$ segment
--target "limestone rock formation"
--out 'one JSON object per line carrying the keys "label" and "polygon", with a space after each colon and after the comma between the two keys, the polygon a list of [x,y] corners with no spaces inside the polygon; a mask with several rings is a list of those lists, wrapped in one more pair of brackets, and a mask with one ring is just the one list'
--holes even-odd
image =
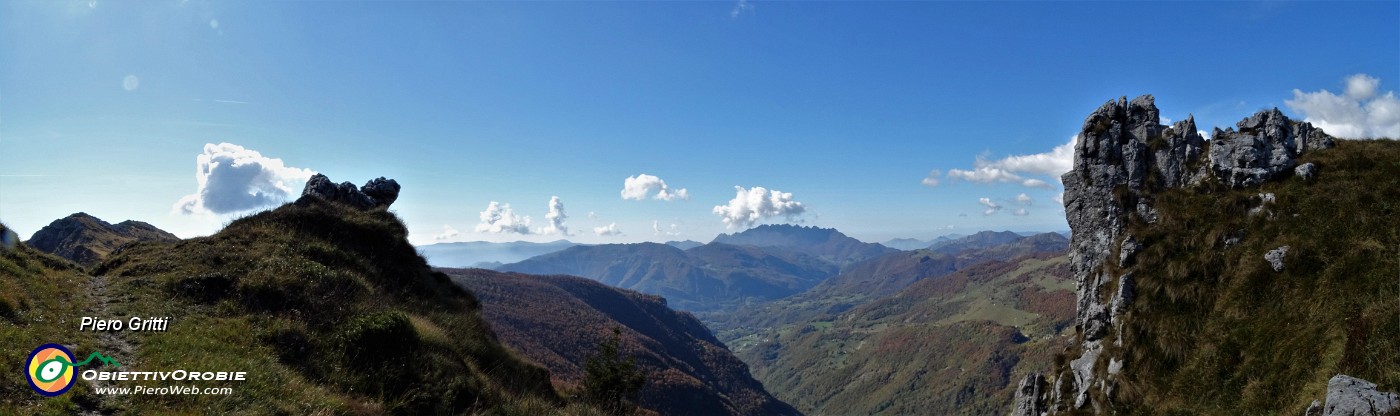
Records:
{"label": "limestone rock formation", "polygon": [[1276,272],[1281,272],[1284,267],[1284,260],[1290,247],[1288,246],[1282,246],[1266,253],[1264,257],[1266,261],[1268,261],[1272,268]]}
{"label": "limestone rock formation", "polygon": [[1378,416],[1385,415],[1396,409],[1400,409],[1400,396],[1393,392],[1383,392],[1377,390],[1377,385],[1361,379],[1339,374],[1329,380],[1326,401],[1322,415],[1327,416]]}
{"label": "limestone rock formation", "polygon": [[52,222],[35,233],[26,244],[36,249],[62,257],[84,266],[93,266],[109,254],[128,243],[136,241],[179,241],[177,236],[144,222],[129,220],[113,225],[86,213],[80,212]]}
{"label": "limestone rock formation", "polygon": [[[1094,397],[1110,399],[1118,377],[1131,366],[1121,338],[1112,338],[1115,348],[1108,350],[1102,344],[1134,301],[1134,256],[1152,243],[1125,234],[1129,224],[1154,225],[1159,217],[1153,199],[1166,189],[1198,186],[1215,180],[1232,187],[1255,186],[1297,167],[1297,157],[1305,152],[1334,146],[1333,138],[1305,122],[1291,121],[1276,109],[1261,111],[1236,124],[1238,129],[1216,130],[1210,142],[1201,137],[1191,116],[1170,126],[1159,125],[1159,112],[1150,94],[1129,100],[1124,97],[1105,103],[1086,118],[1078,136],[1072,170],[1062,176],[1066,216],[1071,230],[1070,265],[1076,281],[1076,315],[1074,323],[1079,332],[1079,354],[1048,383],[1056,386],[1036,407],[1050,414],[1077,409],[1108,412]],[[1100,380],[1102,362],[1113,363],[1114,370]],[[1224,237],[1227,246],[1239,243],[1242,234]],[[1073,398],[1057,396],[1062,385],[1074,394]],[[1272,203],[1273,195],[1260,195],[1260,206]],[[1016,410],[1023,408],[1019,393]]]}
{"label": "limestone rock formation", "polygon": [[1042,376],[1038,374],[1029,374],[1019,384],[1015,395],[1012,416],[1041,416],[1045,410],[1043,406],[1042,394],[1042,387],[1044,380]]}
{"label": "limestone rock formation", "polygon": [[1256,186],[1296,167],[1296,157],[1306,151],[1328,148],[1335,144],[1332,137],[1313,127],[1310,123],[1290,120],[1275,108],[1257,113],[1237,123],[1238,131],[1232,128],[1222,131],[1217,128],[1213,131],[1209,154],[1213,172],[1223,182],[1232,187]]}
{"label": "limestone rock formation", "polygon": [[1317,168],[1315,163],[1305,163],[1296,167],[1294,171],[1296,176],[1305,181],[1311,181],[1316,175]]}
{"label": "limestone rock formation", "polygon": [[381,177],[367,182],[363,187],[357,188],[349,181],[336,184],[323,174],[315,174],[308,181],[300,198],[296,201],[296,205],[305,205],[309,198],[314,198],[341,203],[360,209],[386,208],[396,201],[401,186],[394,180]]}

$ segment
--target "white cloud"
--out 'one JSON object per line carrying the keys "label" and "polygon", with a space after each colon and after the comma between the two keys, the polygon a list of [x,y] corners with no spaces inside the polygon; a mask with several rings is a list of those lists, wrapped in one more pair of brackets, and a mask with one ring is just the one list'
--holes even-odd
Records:
{"label": "white cloud", "polygon": [[594,211],[590,211],[587,217],[590,219],[596,219],[600,217]]}
{"label": "white cloud", "polygon": [[983,197],[979,199],[978,203],[986,207],[986,210],[984,211],[984,215],[992,215],[1000,211],[1003,207],[997,204],[987,197]]}
{"label": "white cloud", "polygon": [[500,234],[507,233],[530,234],[529,228],[530,218],[517,216],[509,204],[501,204],[496,201],[490,201],[486,210],[482,211],[479,216],[481,221],[475,228],[475,232],[495,233]]}
{"label": "white cloud", "polygon": [[[1031,175],[1053,178],[1057,182],[1062,174],[1072,169],[1073,163],[1074,148],[1077,138],[1075,134],[1067,143],[1057,146],[1048,152],[1025,155],[1015,155],[995,160],[989,160],[981,156],[976,158],[972,169],[950,169],[943,177],[949,180],[960,180],[969,182],[986,184],[995,183],[1016,183],[1026,187],[1039,188],[1052,188],[1045,179],[1025,177]],[[940,184],[940,171],[935,169],[921,182],[925,185],[936,186]]]}
{"label": "white cloud", "polygon": [[1025,205],[1027,206],[1032,205],[1034,199],[1025,193],[1020,193],[1015,199],[1016,203],[1021,205]]}
{"label": "white cloud", "polygon": [[678,225],[673,223],[669,225],[669,228],[664,230],[659,226],[659,221],[655,220],[653,222],[653,230],[655,235],[677,236],[681,234],[678,229]]}
{"label": "white cloud", "polygon": [[460,234],[459,231],[449,225],[443,224],[444,232],[433,236],[434,240],[441,241],[452,239]]}
{"label": "white cloud", "polygon": [[298,194],[314,171],[286,166],[281,159],[266,157],[256,151],[228,143],[215,144],[205,144],[203,151],[196,159],[197,192],[183,197],[173,205],[173,211],[182,214],[200,214],[204,213],[225,214],[262,208],[282,203]]}
{"label": "white cloud", "polygon": [[737,196],[725,205],[714,206],[713,212],[721,217],[727,228],[748,228],[765,219],[775,217],[785,217],[792,218],[805,212],[806,208],[804,204],[793,199],[793,194],[756,186],[747,190],[740,186],[735,186]]}
{"label": "white cloud", "polygon": [[546,226],[539,230],[538,233],[547,235],[554,234],[570,235],[567,225],[564,224],[568,217],[564,210],[564,206],[558,196],[552,196],[549,202],[548,211],[545,216],[547,222]]}
{"label": "white cloud", "polygon": [[1297,89],[1293,90],[1293,99],[1284,101],[1288,107],[1303,115],[1304,120],[1334,136],[1345,138],[1400,138],[1400,100],[1393,90],[1380,95],[1379,90],[1380,80],[1365,74],[1356,74],[1347,78],[1344,95],[1337,95],[1324,89],[1309,94]]}
{"label": "white cloud", "polygon": [[940,180],[938,178],[941,174],[940,170],[934,168],[921,182],[922,184],[928,186],[937,186],[940,184]]}
{"label": "white cloud", "polygon": [[607,226],[594,227],[594,231],[596,235],[601,236],[617,236],[622,234],[616,223],[611,223]]}
{"label": "white cloud", "polygon": [[739,0],[731,10],[730,13],[730,19],[736,19],[746,12],[750,13],[754,10],[754,6],[746,0]]}
{"label": "white cloud", "polygon": [[656,176],[645,174],[641,174],[634,177],[625,178],[624,187],[620,192],[622,199],[642,200],[650,196],[654,199],[668,201],[679,200],[689,200],[690,196],[687,189],[682,188],[674,190],[668,187],[665,181]]}
{"label": "white cloud", "polygon": [[1012,215],[1017,216],[1025,216],[1029,214],[1028,210],[1024,208],[1018,208],[1012,211]]}

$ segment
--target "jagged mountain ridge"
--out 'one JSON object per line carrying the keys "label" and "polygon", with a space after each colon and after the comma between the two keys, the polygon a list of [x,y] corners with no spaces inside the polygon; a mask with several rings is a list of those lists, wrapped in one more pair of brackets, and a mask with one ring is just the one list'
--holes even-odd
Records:
{"label": "jagged mountain ridge", "polygon": [[91,267],[125,244],[136,241],[148,241],[171,242],[181,240],[176,236],[145,222],[128,220],[113,225],[82,211],[54,221],[37,231],[26,243],[33,248],[70,260],[86,267]]}
{"label": "jagged mountain ridge", "polygon": [[442,269],[457,282],[475,293],[482,304],[483,313],[504,342],[530,359],[543,365],[566,384],[576,385],[582,381],[584,361],[610,333],[611,328],[622,328],[624,354],[637,359],[648,377],[639,398],[641,407],[666,415],[776,415],[797,414],[796,410],[772,397],[748,372],[748,368],[690,314],[671,310],[660,297],[607,286],[592,280],[569,276],[538,276],[480,270]]}

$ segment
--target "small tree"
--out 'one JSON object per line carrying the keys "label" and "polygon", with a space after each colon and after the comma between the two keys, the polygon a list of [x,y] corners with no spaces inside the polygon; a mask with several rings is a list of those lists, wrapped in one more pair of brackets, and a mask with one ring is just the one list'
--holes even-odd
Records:
{"label": "small tree", "polygon": [[636,406],[637,395],[645,381],[645,377],[635,363],[635,359],[631,357],[623,359],[619,348],[621,333],[619,328],[614,327],[612,336],[601,343],[597,354],[587,358],[585,365],[585,378],[583,382],[583,399],[613,414],[625,414],[632,413]]}

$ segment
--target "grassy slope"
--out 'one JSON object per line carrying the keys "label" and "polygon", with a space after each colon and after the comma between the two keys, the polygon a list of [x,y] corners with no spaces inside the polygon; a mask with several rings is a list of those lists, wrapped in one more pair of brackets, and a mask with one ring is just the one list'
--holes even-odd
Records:
{"label": "grassy slope", "polygon": [[[1343,373],[1369,380],[1392,392],[1400,388],[1400,249],[1400,144],[1393,141],[1339,141],[1337,148],[1308,154],[1302,161],[1318,163],[1320,175],[1309,183],[1295,178],[1263,184],[1262,189],[1227,190],[1220,187],[1173,191],[1157,196],[1160,219],[1157,225],[1132,224],[1131,230],[1147,247],[1139,254],[1137,271],[1139,296],[1130,311],[1124,336],[1131,349],[1119,403],[1129,403],[1134,414],[1240,414],[1301,413],[1312,400],[1325,398],[1326,382],[1334,374]],[[1259,192],[1276,193],[1278,202],[1268,208],[1273,215],[1247,216]],[[1282,272],[1274,272],[1262,256],[1282,245],[1290,246]],[[1228,248],[1222,241],[1244,229],[1242,242]]]}
{"label": "grassy slope", "polygon": [[[94,269],[97,279],[108,279],[109,317],[173,316],[168,333],[124,333],[135,355],[121,358],[123,369],[134,371],[189,369],[249,372],[244,383],[203,383],[200,387],[232,386],[235,393],[224,396],[112,396],[97,404],[104,411],[141,414],[156,412],[202,413],[215,412],[372,414],[379,413],[438,414],[472,412],[532,414],[560,412],[589,413],[591,409],[568,407],[553,390],[546,370],[522,361],[499,343],[479,314],[477,300],[441,274],[432,272],[405,239],[407,231],[394,215],[384,211],[359,211],[328,203],[314,203],[302,208],[292,204],[237,220],[213,236],[174,243],[146,243],[128,247]],[[71,323],[55,330],[69,339],[80,336]],[[166,382],[120,382],[116,385],[164,386]],[[49,313],[76,316],[83,314],[53,307]]]}
{"label": "grassy slope", "polygon": [[90,403],[95,400],[87,383],[77,383],[67,394],[51,399],[45,399],[30,389],[21,370],[31,350],[45,343],[62,343],[78,355],[97,349],[97,337],[90,332],[77,333],[74,318],[85,315],[84,310],[94,304],[89,295],[92,279],[66,260],[44,253],[21,244],[9,249],[0,249],[0,367],[8,370],[0,373],[0,413],[11,411],[22,413],[71,414],[79,409],[78,403]]}
{"label": "grassy slope", "polygon": [[921,280],[895,295],[879,299],[826,320],[806,322],[731,343],[773,394],[806,412],[827,414],[984,414],[1003,412],[1020,375],[1048,367],[1052,352],[1063,348],[1067,339],[1055,335],[1073,319],[1073,290],[1064,256],[1043,255],[1006,262],[994,261],[976,265],[946,276]]}
{"label": "grassy slope", "polygon": [[575,389],[584,377],[583,364],[611,334],[613,328],[621,328],[623,353],[635,359],[648,378],[640,393],[640,406],[664,415],[793,414],[795,410],[771,397],[749,373],[747,366],[736,358],[691,314],[670,310],[660,297],[607,286],[589,279],[569,276],[538,276],[502,273],[478,269],[445,269],[447,273],[478,296],[483,305],[483,312],[504,342],[531,359],[546,366],[566,389]]}

